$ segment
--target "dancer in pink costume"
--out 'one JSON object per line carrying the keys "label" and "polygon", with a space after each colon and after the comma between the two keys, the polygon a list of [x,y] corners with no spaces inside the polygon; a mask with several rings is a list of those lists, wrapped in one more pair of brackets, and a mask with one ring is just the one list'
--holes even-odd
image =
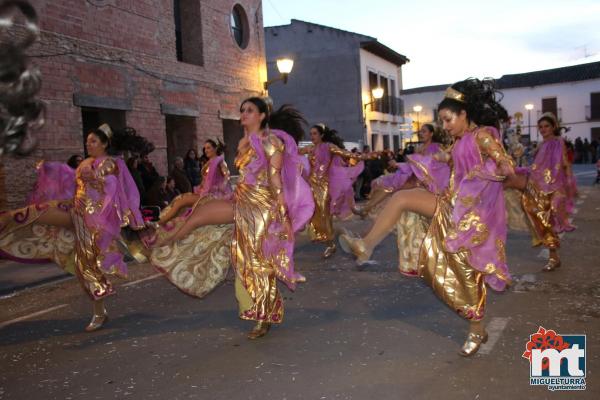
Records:
{"label": "dancer in pink costume", "polygon": [[543,140],[537,151],[533,164],[529,167],[517,168],[517,175],[513,181],[507,182],[505,186],[519,189],[522,193],[521,198],[521,205],[533,237],[533,245],[538,246],[542,245],[549,249],[549,259],[542,271],[552,271],[561,266],[561,262],[558,252],[560,245],[559,233],[574,231],[575,227],[570,222],[574,207],[574,200],[577,194],[576,180],[573,175],[571,165],[567,157],[565,141],[560,137],[561,128],[553,113],[545,113],[538,121],[538,127]]}
{"label": "dancer in pink costume", "polygon": [[[243,101],[240,107],[240,121],[245,133],[239,143],[236,165],[240,172],[240,177],[231,200],[221,199],[209,199],[197,203],[191,212],[159,225],[154,236],[146,244],[174,254],[183,262],[196,265],[201,269],[212,261],[206,257],[198,258],[194,252],[177,250],[179,245],[199,235],[215,237],[211,232],[227,224],[233,224],[233,230],[229,235],[221,234],[222,242],[215,244],[215,248],[222,248],[225,244],[230,248],[231,261],[235,269],[235,288],[240,318],[255,321],[255,325],[247,337],[253,340],[267,334],[271,325],[281,323],[284,315],[283,300],[277,286],[277,280],[282,280],[291,290],[295,288],[297,282],[305,281],[304,277],[294,270],[294,233],[303,228],[313,214],[314,204],[309,186],[302,176],[304,165],[303,159],[298,153],[296,142],[302,135],[302,116],[287,105],[272,113],[267,101],[261,98],[253,97]],[[206,281],[206,273],[190,273],[188,280]],[[190,249],[185,246],[178,249]],[[220,263],[227,262],[221,258]]]}
{"label": "dancer in pink costume", "polygon": [[[65,269],[73,268],[83,289],[93,301],[93,317],[85,331],[93,331],[101,328],[108,318],[104,305],[104,299],[115,292],[108,276],[127,276],[127,268],[119,247],[121,228],[127,226],[133,229],[143,229],[143,222],[139,207],[139,192],[123,160],[109,155],[111,150],[124,150],[130,141],[125,130],[115,135],[108,125],[104,124],[87,136],[86,147],[89,156],[80,164],[75,173],[76,191],[69,200],[52,199],[47,202],[36,202],[22,209],[0,213],[0,251],[24,262],[50,258]],[[63,170],[60,166],[50,163],[51,168],[39,177],[37,194],[32,198],[39,199],[44,187],[55,185],[57,177],[52,175]],[[71,190],[67,184],[63,193],[54,193],[51,197],[67,197]]]}
{"label": "dancer in pink costume", "polygon": [[202,180],[199,186],[194,187],[193,193],[185,193],[175,198],[161,213],[159,223],[165,223],[173,218],[180,213],[182,209],[193,207],[196,202],[205,197],[217,199],[231,199],[233,195],[230,182],[230,173],[223,155],[224,145],[220,142],[218,143],[211,139],[205,142],[203,149],[204,153],[208,160],[201,169]]}
{"label": "dancer in pink costume", "polygon": [[507,111],[497,102],[494,81],[470,79],[452,85],[448,90],[438,109],[444,128],[455,140],[449,153],[440,153],[434,158],[450,163],[451,173],[448,189],[439,196],[422,188],[399,191],[392,196],[378,216],[373,227],[364,238],[356,238],[349,235],[340,235],[340,242],[344,250],[353,253],[361,263],[369,260],[374,248],[384,239],[403,212],[410,211],[432,218],[427,234],[419,248],[418,273],[445,303],[470,322],[469,333],[460,353],[463,357],[475,354],[488,337],[482,323],[486,299],[486,283],[495,290],[502,291],[511,280],[505,258],[506,222],[502,182],[506,176],[514,175],[512,161],[504,151],[496,128],[502,119],[507,118]]}
{"label": "dancer in pink costume", "polygon": [[[365,156],[352,153],[343,149],[343,140],[338,136],[336,131],[329,128],[323,124],[311,126],[310,133],[313,144],[301,149],[299,153],[308,155],[310,166],[309,181],[315,203],[315,212],[309,224],[309,235],[314,242],[322,242],[327,246],[323,254],[323,258],[329,258],[336,250],[333,223],[333,216],[343,219],[350,216],[354,207],[354,198],[353,183],[364,168],[363,162],[357,162]],[[347,162],[354,163],[350,167]]]}
{"label": "dancer in pink costume", "polygon": [[[399,190],[413,188],[418,184],[413,171],[414,167],[410,162],[402,163],[398,163],[391,161],[390,163],[396,168],[395,172],[380,177],[374,180],[371,185],[371,191],[368,202],[364,206],[354,208],[352,212],[365,218],[375,207],[388,198],[392,194]],[[416,158],[423,156],[431,156],[441,151],[442,147],[439,142],[441,140],[435,135],[433,125],[429,124],[424,124],[419,131],[419,138],[422,142],[415,154],[409,155],[407,159]],[[433,164],[434,170],[428,171],[431,176],[442,181],[447,182],[448,176],[448,167],[446,163],[439,162]]]}

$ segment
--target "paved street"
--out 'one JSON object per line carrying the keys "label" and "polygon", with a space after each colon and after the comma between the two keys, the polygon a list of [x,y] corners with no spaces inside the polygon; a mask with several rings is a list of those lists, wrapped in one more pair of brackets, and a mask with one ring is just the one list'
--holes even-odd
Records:
{"label": "paved street", "polygon": [[[380,264],[358,272],[349,256],[339,253],[325,263],[320,257],[321,247],[312,245],[302,236],[297,247],[297,267],[309,280],[293,293],[285,291],[286,319],[263,339],[251,342],[244,337],[251,324],[236,318],[236,303],[231,279],[202,301],[182,294],[148,265],[133,265],[130,280],[118,282],[118,295],[108,300],[110,320],[104,330],[89,334],[82,332],[90,317],[90,305],[73,278],[5,295],[0,301],[0,399],[421,399],[600,399],[600,281],[599,256],[600,187],[592,185],[596,171],[590,166],[576,166],[581,191],[575,222],[579,229],[564,237],[562,251],[563,268],[553,273],[539,272],[545,261],[539,257],[540,250],[530,248],[528,234],[511,234],[507,246],[509,265],[517,281],[508,293],[498,294],[489,290],[487,320],[490,340],[474,358],[466,359],[456,354],[465,337],[467,324],[441,303],[421,280],[406,278],[397,272],[395,238],[391,236],[373,254]],[[564,334],[587,334],[587,391],[552,393],[542,386],[529,386],[529,362],[521,357],[527,341],[540,325]],[[368,222],[352,220],[343,224],[358,231],[368,229]]]}

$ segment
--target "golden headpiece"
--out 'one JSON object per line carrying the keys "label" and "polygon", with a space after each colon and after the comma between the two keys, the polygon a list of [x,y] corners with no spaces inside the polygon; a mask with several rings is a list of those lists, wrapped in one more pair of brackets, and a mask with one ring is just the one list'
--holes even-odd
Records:
{"label": "golden headpiece", "polygon": [[324,131],[326,130],[326,125],[323,123],[319,123],[315,125],[318,126]]}
{"label": "golden headpiece", "polygon": [[553,123],[554,127],[558,128],[560,127],[557,119],[554,113],[550,112],[546,112],[542,114],[538,120],[538,123],[543,119],[547,118],[554,122]]}
{"label": "golden headpiece", "polygon": [[100,126],[97,129],[103,132],[107,137],[110,141],[112,139],[113,133],[109,125],[105,123]]}
{"label": "golden headpiece", "polygon": [[465,103],[465,95],[457,90],[451,87],[446,88],[445,96],[443,97],[447,98],[463,103]]}

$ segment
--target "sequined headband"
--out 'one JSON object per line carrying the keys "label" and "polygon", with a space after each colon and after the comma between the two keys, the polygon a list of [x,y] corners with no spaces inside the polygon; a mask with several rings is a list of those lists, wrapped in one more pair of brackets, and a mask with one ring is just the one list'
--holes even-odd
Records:
{"label": "sequined headband", "polygon": [[465,103],[465,95],[462,93],[451,87],[447,87],[445,94],[445,98],[447,98],[460,102]]}
{"label": "sequined headband", "polygon": [[559,124],[557,119],[553,112],[544,112],[538,120],[538,122],[545,118],[547,118],[553,121],[553,125],[556,127],[559,127]]}
{"label": "sequined headband", "polygon": [[97,129],[101,131],[106,135],[109,140],[112,139],[113,133],[109,125],[105,123],[100,126]]}

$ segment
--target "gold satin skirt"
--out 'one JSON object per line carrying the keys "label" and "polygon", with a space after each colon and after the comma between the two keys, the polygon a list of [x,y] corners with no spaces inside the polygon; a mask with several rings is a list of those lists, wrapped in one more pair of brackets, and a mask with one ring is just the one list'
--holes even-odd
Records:
{"label": "gold satin skirt", "polygon": [[396,225],[398,253],[398,268],[401,273],[408,275],[418,275],[419,257],[421,245],[427,233],[427,223],[425,218],[416,213],[406,211],[402,213]]}
{"label": "gold satin skirt", "polygon": [[451,218],[452,208],[448,200],[443,197],[438,197],[436,210],[426,235],[421,246],[419,257],[419,276],[425,280],[432,288],[436,295],[461,316],[469,320],[477,321],[482,319],[484,315],[486,298],[486,290],[483,274],[470,266],[466,260],[467,252],[450,253],[444,250],[443,241],[446,236],[451,225]]}
{"label": "gold satin skirt", "polygon": [[560,247],[560,240],[558,236],[552,228],[551,220],[552,212],[552,194],[542,192],[530,181],[529,181],[521,197],[521,204],[531,231],[532,237],[532,245],[535,246],[543,245],[551,250]]}
{"label": "gold satin skirt", "polygon": [[282,299],[277,287],[277,272],[273,261],[266,258],[263,254],[262,246],[267,234],[267,230],[272,219],[275,215],[277,202],[273,195],[268,188],[261,186],[253,186],[241,183],[236,186],[234,213],[235,226],[231,248],[231,254],[232,262],[236,271],[236,296],[239,306],[239,318],[246,320],[251,320],[272,323],[282,323],[284,310]]}
{"label": "gold satin skirt", "polygon": [[[102,254],[96,243],[99,233],[91,230],[85,225],[83,215],[78,211],[74,209],[71,212],[76,237],[75,248],[75,272],[84,291],[93,299],[99,299],[115,293],[113,287],[106,275],[113,275],[125,278],[115,270],[110,274],[102,270],[99,264]],[[116,243],[112,243],[108,251],[119,251],[116,247]]]}
{"label": "gold satin skirt", "polygon": [[329,186],[326,177],[320,179],[314,176],[310,176],[310,183],[315,203],[315,210],[308,227],[308,233],[311,240],[317,242],[330,242],[334,240],[334,233],[332,221],[332,216],[330,212],[330,205]]}

